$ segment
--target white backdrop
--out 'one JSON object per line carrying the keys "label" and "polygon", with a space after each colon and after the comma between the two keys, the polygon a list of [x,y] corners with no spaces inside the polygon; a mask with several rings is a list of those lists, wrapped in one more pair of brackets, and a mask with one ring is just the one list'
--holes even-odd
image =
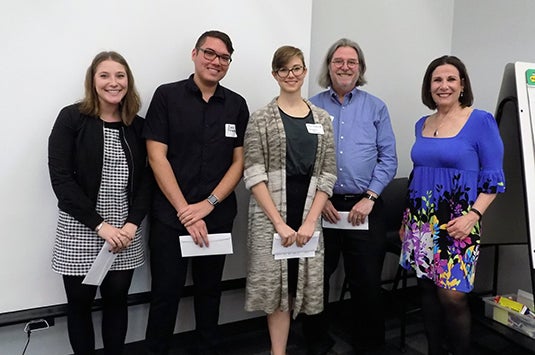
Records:
{"label": "white backdrop", "polygon": [[[47,139],[59,109],[82,98],[85,71],[95,54],[103,50],[116,50],[126,58],[132,69],[144,104],[140,114],[144,116],[154,90],[159,84],[185,78],[192,72],[191,51],[199,35],[206,30],[217,29],[229,34],[236,49],[229,72],[222,83],[245,97],[252,111],[267,103],[279,90],[270,73],[272,53],[281,45],[290,44],[300,47],[309,56],[312,4],[308,0],[259,2],[243,0],[190,2],[166,0],[147,1],[69,0],[22,0],[1,3],[0,8],[0,42],[2,46],[0,61],[0,115],[2,122],[0,160],[1,171],[0,200],[0,223],[2,227],[0,255],[0,286],[2,290],[0,313],[62,303],[65,299],[60,276],[51,271],[50,264],[57,213],[56,200],[50,186],[47,167]],[[244,277],[245,264],[244,253],[247,194],[240,187],[240,217],[237,222],[234,248],[237,254],[228,260],[224,278]],[[146,267],[136,272],[131,292],[148,291],[149,275]]]}

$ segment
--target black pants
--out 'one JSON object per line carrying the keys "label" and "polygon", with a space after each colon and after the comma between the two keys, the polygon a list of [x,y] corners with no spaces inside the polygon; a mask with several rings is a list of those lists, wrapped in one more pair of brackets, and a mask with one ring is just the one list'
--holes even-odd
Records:
{"label": "black pants", "polygon": [[[109,271],[100,287],[102,299],[102,335],[105,355],[123,355],[124,343],[127,330],[128,316],[127,296],[134,270]],[[90,355],[95,354],[95,339],[92,318],[92,308],[98,286],[81,284],[85,276],[70,276],[64,275],[63,280],[67,298],[67,315],[69,339],[75,355]]]}
{"label": "black pants", "polygon": [[[306,200],[310,178],[309,176],[287,176],[286,188],[287,204],[287,225],[296,231],[301,227],[303,220],[304,208]],[[292,258],[287,260],[288,270],[288,289],[291,296],[296,297],[299,264],[299,258]]]}
{"label": "black pants", "polygon": [[[151,299],[146,335],[146,343],[149,354],[167,354],[173,334],[178,310],[179,301],[182,295],[186,279],[188,264],[191,258],[192,274],[194,286],[194,306],[198,347],[199,352],[209,353],[219,342],[218,323],[221,292],[221,281],[224,265],[225,255],[206,256],[186,258],[182,258],[179,241],[180,231],[167,226],[153,218],[151,222],[151,229],[149,242],[152,280]],[[232,231],[232,224],[218,230],[210,230],[209,233],[226,233]]]}
{"label": "black pants", "polygon": [[[340,254],[343,256],[345,276],[349,283],[349,288],[351,295],[351,308],[354,322],[352,332],[353,344],[357,352],[382,346],[385,341],[385,332],[383,306],[381,298],[381,276],[385,254],[386,240],[386,232],[382,201],[380,197],[375,203],[372,211],[369,216],[369,230],[352,230],[324,229],[325,256],[324,273],[324,308],[326,308],[329,298],[329,279],[338,266]],[[315,347],[321,347],[333,342],[328,335],[328,323],[325,311],[318,315],[304,317],[304,324],[305,335],[313,353]],[[362,197],[347,198],[335,194],[330,200],[338,211],[349,211]]]}

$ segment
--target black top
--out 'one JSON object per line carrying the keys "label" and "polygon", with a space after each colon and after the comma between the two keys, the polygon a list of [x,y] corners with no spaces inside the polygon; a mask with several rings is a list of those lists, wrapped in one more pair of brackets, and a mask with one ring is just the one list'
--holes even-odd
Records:
{"label": "black top", "polygon": [[286,176],[311,176],[314,168],[314,164],[317,148],[317,138],[316,134],[311,134],[307,128],[307,124],[315,124],[311,110],[305,117],[295,117],[288,115],[279,108],[285,131],[286,139]]}
{"label": "black top", "polygon": [[[93,229],[104,220],[95,210],[98,192],[100,187],[103,164],[104,144],[104,123],[100,118],[82,114],[78,109],[79,105],[75,104],[66,107],[61,110],[56,120],[49,138],[48,147],[48,160],[49,170],[52,186],[58,199],[58,207],[88,227]],[[127,126],[121,123],[115,125],[119,130],[120,139],[127,159],[130,177],[128,184],[129,213],[126,222],[131,222],[139,226],[147,212],[150,202],[152,176],[147,161],[145,141],[141,136],[144,120],[137,115],[131,125]]]}
{"label": "black top", "polygon": [[[188,203],[195,203],[207,198],[222,179],[232,164],[234,148],[243,146],[244,134],[249,116],[249,112],[245,99],[236,93],[219,85],[208,103],[203,100],[202,93],[193,80],[193,74],[188,79],[177,82],[162,85],[156,89],[148,110],[143,134],[145,138],[167,144],[167,156],[181,190]],[[237,213],[236,196],[232,193],[204,219],[209,229],[230,224]],[[159,188],[156,188],[152,211],[153,216],[163,223],[174,228],[185,230],[177,218],[175,209],[169,202]]]}

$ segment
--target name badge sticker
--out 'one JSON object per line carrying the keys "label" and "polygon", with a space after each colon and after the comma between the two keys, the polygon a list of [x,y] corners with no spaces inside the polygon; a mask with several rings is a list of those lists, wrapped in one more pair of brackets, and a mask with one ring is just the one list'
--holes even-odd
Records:
{"label": "name badge sticker", "polygon": [[225,137],[236,138],[237,138],[237,136],[235,124],[225,124]]}
{"label": "name badge sticker", "polygon": [[313,124],[307,123],[306,126],[309,133],[312,134],[322,135],[324,134],[324,130],[322,125],[320,124]]}

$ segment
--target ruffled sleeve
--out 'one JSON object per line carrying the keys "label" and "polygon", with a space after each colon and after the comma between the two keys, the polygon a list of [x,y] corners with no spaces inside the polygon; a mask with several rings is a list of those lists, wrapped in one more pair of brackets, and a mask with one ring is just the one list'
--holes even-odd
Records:
{"label": "ruffled sleeve", "polygon": [[495,170],[493,171],[487,170],[480,172],[478,182],[478,193],[483,193],[492,194],[501,193],[505,192],[505,179],[503,170]]}
{"label": "ruffled sleeve", "polygon": [[503,144],[496,121],[491,113],[480,111],[484,114],[481,115],[478,145],[478,152],[480,163],[480,170],[478,180],[478,193],[496,194],[505,192],[506,185],[505,182],[505,176],[503,170],[503,166],[504,148]]}

